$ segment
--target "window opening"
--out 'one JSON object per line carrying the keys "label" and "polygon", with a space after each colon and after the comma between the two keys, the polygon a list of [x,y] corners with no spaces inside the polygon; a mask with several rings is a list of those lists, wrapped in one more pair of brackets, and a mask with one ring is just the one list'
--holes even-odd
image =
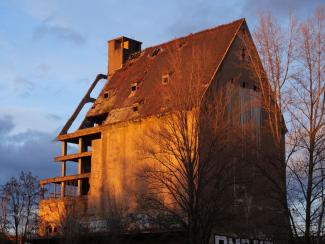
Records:
{"label": "window opening", "polygon": [[137,90],[137,83],[132,83],[131,86],[131,91],[134,92]]}
{"label": "window opening", "polygon": [[169,82],[169,74],[164,74],[166,75],[162,75],[162,84],[165,85]]}
{"label": "window opening", "polygon": [[246,83],[244,81],[242,84],[243,89],[244,88],[246,87]]}
{"label": "window opening", "polygon": [[104,94],[104,98],[107,99],[109,98],[109,92],[105,92]]}
{"label": "window opening", "polygon": [[136,105],[133,106],[133,111],[136,112],[138,111],[138,106]]}
{"label": "window opening", "polygon": [[124,41],[123,44],[123,48],[125,49],[129,49],[129,41]]}

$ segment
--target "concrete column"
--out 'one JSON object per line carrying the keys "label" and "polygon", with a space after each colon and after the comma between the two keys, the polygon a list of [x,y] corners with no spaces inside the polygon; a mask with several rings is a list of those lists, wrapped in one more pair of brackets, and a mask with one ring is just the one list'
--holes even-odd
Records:
{"label": "concrete column", "polygon": [[[79,153],[82,153],[83,149],[83,139],[81,136],[79,139]],[[81,174],[82,170],[82,160],[80,157],[78,160],[78,174]],[[81,180],[78,180],[78,195],[81,196]]]}
{"label": "concrete column", "polygon": [[[62,156],[68,155],[67,154],[67,143],[68,142],[64,141],[62,143]],[[62,161],[62,165],[61,172],[62,177],[66,176],[66,161]],[[61,197],[63,198],[65,195],[65,182],[61,182]]]}

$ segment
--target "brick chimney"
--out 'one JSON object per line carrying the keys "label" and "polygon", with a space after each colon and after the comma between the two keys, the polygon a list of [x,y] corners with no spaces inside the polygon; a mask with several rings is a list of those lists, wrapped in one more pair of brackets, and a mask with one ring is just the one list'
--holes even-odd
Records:
{"label": "brick chimney", "polygon": [[117,70],[123,67],[124,64],[127,60],[131,54],[141,51],[141,42],[122,36],[108,41],[108,76],[110,76]]}

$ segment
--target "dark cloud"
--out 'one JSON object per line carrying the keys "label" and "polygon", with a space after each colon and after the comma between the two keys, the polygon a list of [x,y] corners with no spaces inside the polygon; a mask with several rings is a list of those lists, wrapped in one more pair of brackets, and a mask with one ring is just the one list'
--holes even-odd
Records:
{"label": "dark cloud", "polygon": [[62,26],[52,21],[52,18],[48,18],[43,21],[40,26],[36,28],[34,32],[33,37],[35,40],[40,40],[48,36],[53,37],[60,39],[69,41],[79,45],[84,44],[86,40],[84,36],[78,32],[72,29],[65,26]]}
{"label": "dark cloud", "polygon": [[59,145],[54,141],[55,135],[53,134],[30,130],[16,134],[11,134],[14,128],[14,124],[12,118],[9,116],[2,116],[0,119],[0,137],[1,141],[0,146],[0,155],[1,153],[0,162],[1,167],[0,176],[0,184],[2,184],[12,176],[17,176],[22,170],[26,171],[30,171],[41,178],[52,177],[59,174],[59,166],[53,163],[53,158],[59,154]]}

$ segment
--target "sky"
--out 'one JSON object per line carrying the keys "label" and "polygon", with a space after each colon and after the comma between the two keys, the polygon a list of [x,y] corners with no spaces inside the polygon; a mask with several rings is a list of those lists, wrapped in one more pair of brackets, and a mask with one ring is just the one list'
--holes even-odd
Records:
{"label": "sky", "polygon": [[[60,144],[54,140],[58,133],[78,104],[98,73],[107,73],[107,40],[123,35],[141,41],[144,48],[208,28],[233,21],[240,18],[246,18],[249,28],[253,32],[258,20],[258,14],[269,10],[281,22],[286,22],[289,11],[293,11],[301,21],[312,14],[316,6],[324,4],[325,0],[175,0],[61,0],[0,0],[0,156],[0,185],[12,176],[16,176],[21,170],[30,171],[41,178],[59,176],[61,167],[52,159],[60,153]],[[92,95],[96,97],[99,89]]]}

